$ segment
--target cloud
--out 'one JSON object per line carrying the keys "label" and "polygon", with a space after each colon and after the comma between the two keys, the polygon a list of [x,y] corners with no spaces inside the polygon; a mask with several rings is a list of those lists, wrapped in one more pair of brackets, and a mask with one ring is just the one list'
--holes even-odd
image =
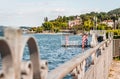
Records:
{"label": "cloud", "polygon": [[65,9],[61,8],[57,8],[52,11],[56,12],[65,12]]}
{"label": "cloud", "polygon": [[95,8],[94,9],[92,8],[93,9],[88,8],[87,9],[83,9],[79,12],[82,14],[87,13],[94,11],[92,12],[98,12],[98,13],[102,11],[102,10]]}

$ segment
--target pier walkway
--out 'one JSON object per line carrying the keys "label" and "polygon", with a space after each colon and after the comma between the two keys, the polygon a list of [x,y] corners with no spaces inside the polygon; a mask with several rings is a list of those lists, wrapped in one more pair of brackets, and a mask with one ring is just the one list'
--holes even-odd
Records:
{"label": "pier walkway", "polygon": [[108,79],[120,79],[120,60],[113,60],[110,68]]}

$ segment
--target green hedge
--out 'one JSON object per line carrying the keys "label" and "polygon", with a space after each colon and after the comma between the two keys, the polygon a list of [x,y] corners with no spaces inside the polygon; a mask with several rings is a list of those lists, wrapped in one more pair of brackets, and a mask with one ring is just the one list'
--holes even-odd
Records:
{"label": "green hedge", "polygon": [[120,30],[118,29],[116,30],[107,30],[107,31],[106,35],[107,37],[109,32],[113,33],[114,37],[113,35],[113,39],[120,39]]}
{"label": "green hedge", "polygon": [[112,37],[115,39],[120,39],[120,35],[116,35]]}
{"label": "green hedge", "polygon": [[107,34],[109,32],[111,32],[115,35],[120,35],[120,30],[118,29],[116,30],[107,30]]}

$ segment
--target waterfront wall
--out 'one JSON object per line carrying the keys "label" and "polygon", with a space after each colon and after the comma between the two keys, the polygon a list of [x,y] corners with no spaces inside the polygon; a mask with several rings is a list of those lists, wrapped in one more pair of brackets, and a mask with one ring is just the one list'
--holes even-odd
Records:
{"label": "waterfront wall", "polygon": [[113,42],[113,57],[117,57],[120,56],[120,39],[114,39]]}
{"label": "waterfront wall", "polygon": [[112,52],[113,54],[112,50],[113,52],[112,47],[112,41],[109,41],[109,45],[108,42],[104,48],[101,47],[100,49],[101,51],[100,50],[101,54],[96,57],[95,58],[94,63],[90,68],[88,71],[86,71],[83,79],[107,79],[109,74],[109,70],[112,60],[113,55]]}

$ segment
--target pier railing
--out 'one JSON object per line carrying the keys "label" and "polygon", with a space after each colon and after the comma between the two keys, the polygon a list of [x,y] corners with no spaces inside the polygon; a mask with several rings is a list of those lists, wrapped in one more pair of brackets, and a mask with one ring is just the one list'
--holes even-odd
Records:
{"label": "pier railing", "polygon": [[70,45],[80,45],[80,42],[78,41],[69,41],[69,39],[66,43],[66,41],[61,41],[61,45],[67,45],[65,46]]}
{"label": "pier railing", "polygon": [[111,64],[112,58],[112,40],[110,39],[108,39],[104,41],[99,44],[95,47],[88,50],[87,51],[82,53],[83,54],[78,55],[72,59],[62,65],[61,65],[55,69],[49,72],[47,79],[62,79],[68,75],[69,73],[73,78],[74,79],[107,79],[108,75],[109,68]]}
{"label": "pier railing", "polygon": [[[2,62],[2,68],[0,71],[0,79],[62,79],[68,75],[69,74],[75,79],[107,79],[109,69],[112,59],[112,39],[108,39],[102,42],[93,48],[90,49],[78,55],[72,59],[49,72],[48,73],[47,62],[45,61],[40,60],[39,53],[39,52],[36,41],[35,41],[34,37],[28,36],[22,36],[22,34],[21,30],[17,29],[7,28],[4,33],[4,37],[0,37],[0,51]],[[30,59],[29,61],[24,61],[22,60],[24,52],[24,49],[26,45],[27,44],[29,49]]]}

